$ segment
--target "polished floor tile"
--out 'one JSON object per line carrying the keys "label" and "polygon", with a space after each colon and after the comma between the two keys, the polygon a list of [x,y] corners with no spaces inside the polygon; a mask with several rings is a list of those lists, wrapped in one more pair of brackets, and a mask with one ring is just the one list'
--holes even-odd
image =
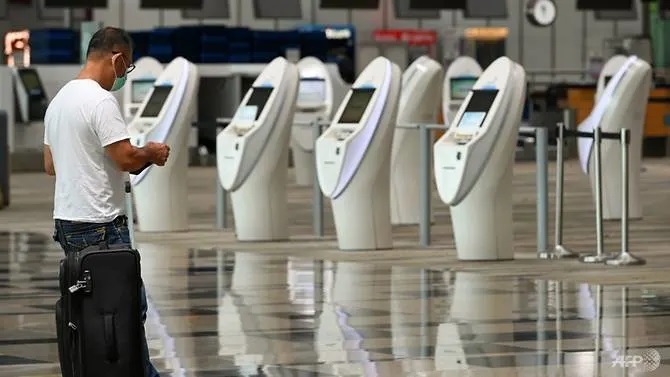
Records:
{"label": "polished floor tile", "polygon": [[[151,357],[164,376],[362,376],[366,377],[431,376],[517,376],[670,376],[670,286],[616,286],[540,280],[523,276],[487,276],[480,273],[377,265],[365,262],[335,261],[213,249],[200,250],[141,243],[143,275],[149,298],[147,328]],[[0,232],[0,376],[59,376],[53,306],[58,297],[56,264],[63,253],[44,235]],[[639,360],[625,369],[616,360]]]}

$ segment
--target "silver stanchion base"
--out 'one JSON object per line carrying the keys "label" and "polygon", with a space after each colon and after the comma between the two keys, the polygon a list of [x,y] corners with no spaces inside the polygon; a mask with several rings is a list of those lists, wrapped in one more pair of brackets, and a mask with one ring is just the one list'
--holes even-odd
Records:
{"label": "silver stanchion base", "polygon": [[580,255],[572,251],[561,245],[556,245],[555,249],[552,251],[543,252],[538,254],[539,259],[561,259],[576,258]]}
{"label": "silver stanchion base", "polygon": [[580,257],[580,262],[585,263],[591,264],[604,263],[609,260],[612,259],[616,258],[616,255],[610,254],[604,254],[600,255],[596,254],[589,254],[591,255],[587,255]]}
{"label": "silver stanchion base", "polygon": [[646,264],[646,260],[642,258],[637,257],[632,254],[628,252],[623,252],[618,255],[612,259],[607,260],[605,263],[611,266],[623,266],[638,265],[642,265]]}

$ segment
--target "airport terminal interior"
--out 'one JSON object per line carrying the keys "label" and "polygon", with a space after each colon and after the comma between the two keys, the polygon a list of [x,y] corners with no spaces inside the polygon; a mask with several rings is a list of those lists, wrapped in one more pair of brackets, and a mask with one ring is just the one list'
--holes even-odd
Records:
{"label": "airport terminal interior", "polygon": [[0,77],[0,377],[69,377],[67,347],[58,347],[64,335],[88,358],[104,346],[107,358],[80,377],[101,376],[120,366],[115,335],[123,331],[99,306],[98,322],[104,314],[104,344],[82,339],[95,321],[81,322],[57,301],[101,305],[93,267],[75,276],[60,267],[66,255],[54,235],[54,177],[46,174],[43,156],[46,108],[59,90],[80,72],[91,36],[104,26],[121,27],[132,37],[132,69],[123,88],[112,92],[125,119],[131,144],[139,148],[153,141],[170,145],[169,162],[126,175],[125,206],[133,248],[138,251],[147,300],[145,327],[150,359],[162,376],[185,377],[358,377],[529,377],[670,376],[670,19],[670,0],[8,0],[0,2],[0,34],[5,35]]}

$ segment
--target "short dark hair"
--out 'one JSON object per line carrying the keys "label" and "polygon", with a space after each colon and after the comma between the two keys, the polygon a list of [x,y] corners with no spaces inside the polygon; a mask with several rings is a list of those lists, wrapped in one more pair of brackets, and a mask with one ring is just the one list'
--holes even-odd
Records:
{"label": "short dark hair", "polygon": [[112,27],[104,27],[93,34],[89,43],[87,51],[87,57],[88,57],[96,53],[106,53],[115,51],[115,49],[127,47],[132,50],[132,40],[129,34],[123,29]]}

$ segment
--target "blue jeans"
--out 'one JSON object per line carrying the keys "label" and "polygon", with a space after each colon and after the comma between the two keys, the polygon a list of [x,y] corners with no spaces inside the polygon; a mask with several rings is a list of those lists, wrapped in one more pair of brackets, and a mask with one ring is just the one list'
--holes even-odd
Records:
{"label": "blue jeans", "polygon": [[[126,216],[121,216],[111,222],[107,223],[91,223],[75,222],[55,219],[55,229],[54,240],[60,244],[66,254],[75,251],[79,251],[89,246],[95,245],[106,241],[108,245],[121,244],[130,244],[130,238]],[[144,361],[145,377],[161,377],[153,365],[150,360],[147,342],[145,332],[142,330],[142,357]],[[147,305],[145,288],[142,282],[141,286],[140,299],[141,320],[144,325],[146,319]]]}

